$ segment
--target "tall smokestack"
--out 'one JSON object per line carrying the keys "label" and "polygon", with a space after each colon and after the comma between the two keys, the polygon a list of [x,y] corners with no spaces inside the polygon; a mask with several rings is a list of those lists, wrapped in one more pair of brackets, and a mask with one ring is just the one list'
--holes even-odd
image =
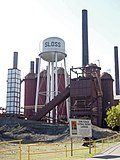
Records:
{"label": "tall smokestack", "polygon": [[114,48],[114,53],[115,67],[115,81],[116,91],[116,95],[119,95],[119,68],[118,55],[118,48],[116,45]]}
{"label": "tall smokestack", "polygon": [[36,58],[36,74],[38,74],[38,70],[39,58]]}
{"label": "tall smokestack", "polygon": [[18,65],[18,52],[14,52],[13,59],[13,68],[16,69],[17,69]]}
{"label": "tall smokestack", "polygon": [[87,10],[82,10],[82,66],[84,66],[88,64],[89,64],[89,60],[88,49],[88,23],[87,14]]}
{"label": "tall smokestack", "polygon": [[30,64],[30,73],[34,73],[34,61],[31,61]]}

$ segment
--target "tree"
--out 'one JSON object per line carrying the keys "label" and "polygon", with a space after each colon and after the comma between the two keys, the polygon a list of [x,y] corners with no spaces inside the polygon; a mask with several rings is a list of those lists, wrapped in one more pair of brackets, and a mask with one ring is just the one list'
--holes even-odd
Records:
{"label": "tree", "polygon": [[119,127],[120,125],[120,102],[117,106],[113,106],[107,110],[106,114],[107,116],[105,119],[109,128],[110,126],[112,129],[117,126]]}

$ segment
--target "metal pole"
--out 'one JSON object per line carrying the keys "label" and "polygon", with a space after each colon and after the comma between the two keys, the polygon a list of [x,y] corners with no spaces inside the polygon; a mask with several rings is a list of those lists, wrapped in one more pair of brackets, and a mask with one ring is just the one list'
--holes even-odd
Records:
{"label": "metal pole", "polygon": [[38,103],[39,89],[40,75],[40,67],[41,63],[40,65],[41,61],[41,55],[39,58],[38,70],[37,81],[36,94],[36,95],[35,99],[36,97],[35,102],[35,113],[37,113],[37,107]]}
{"label": "metal pole", "polygon": [[[51,101],[54,97],[54,62],[51,62],[51,94],[50,99]],[[51,124],[52,122],[53,124],[53,111],[54,110],[50,111]]]}
{"label": "metal pole", "polygon": [[91,154],[91,142],[89,138],[89,154]]}
{"label": "metal pole", "polygon": [[73,156],[73,139],[71,137],[71,156]]}
{"label": "metal pole", "polygon": [[[55,54],[55,62],[56,66],[55,73],[55,88],[56,94],[55,94],[57,97],[58,93],[58,75],[57,62],[57,51]],[[56,115],[55,113],[56,118],[54,119],[56,119],[56,123],[57,123],[58,117],[58,106],[55,107]]]}
{"label": "metal pole", "polygon": [[22,148],[21,141],[19,142],[20,154],[20,160],[22,160]]}
{"label": "metal pole", "polygon": [[66,152],[66,158],[67,156],[67,144],[65,144]]}
{"label": "metal pole", "polygon": [[47,87],[46,91],[47,89],[46,96],[46,105],[49,101],[50,93],[49,95],[50,89],[50,62],[48,62],[47,71]]}
{"label": "metal pole", "polygon": [[28,160],[30,160],[30,145],[28,145]]}
{"label": "metal pole", "polygon": [[[65,87],[69,86],[68,85],[67,80],[67,76],[66,65],[66,61],[64,57],[64,69],[65,67],[64,71],[65,81]],[[67,119],[69,123],[69,106],[68,97],[66,100],[66,105],[67,115]]]}
{"label": "metal pole", "polygon": [[[47,87],[46,100],[46,104],[49,102],[50,98],[50,62],[48,62],[47,73]],[[49,118],[49,113],[47,115]],[[49,122],[48,119],[47,122]]]}

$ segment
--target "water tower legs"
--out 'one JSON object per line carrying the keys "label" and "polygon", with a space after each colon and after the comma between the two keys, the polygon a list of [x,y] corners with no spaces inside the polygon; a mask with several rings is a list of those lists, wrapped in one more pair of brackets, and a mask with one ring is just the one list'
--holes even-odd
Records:
{"label": "water tower legs", "polygon": [[39,93],[39,89],[40,75],[40,71],[41,59],[41,55],[39,58],[38,69],[37,82],[36,92],[35,105],[35,113],[37,113],[38,99]]}
{"label": "water tower legs", "polygon": [[[46,104],[49,103],[50,99],[50,62],[48,62],[47,71],[47,85],[46,92],[47,90],[46,95]],[[47,117],[49,117],[49,113],[48,112]],[[49,122],[49,120],[46,121]]]}
{"label": "water tower legs", "polygon": [[50,101],[49,96],[50,98],[50,62],[48,62],[47,71],[47,86],[46,91],[47,89],[46,98],[46,104]]}
{"label": "water tower legs", "polygon": [[[48,62],[47,71],[47,78],[46,95],[46,104],[53,99],[54,99],[54,97],[58,95],[58,63],[57,58],[58,60],[58,55],[56,52],[55,57],[55,62]],[[40,79],[41,79],[40,76],[41,60],[41,55],[39,58],[38,69],[37,82],[36,91],[35,108],[35,113],[37,113],[38,109],[38,101],[39,95],[40,89],[39,91]],[[57,124],[59,116],[58,110],[58,106],[56,106],[55,109],[50,111],[50,112],[46,115],[50,117],[50,120],[46,121],[52,123],[54,119],[55,121],[53,122],[56,122]],[[64,71],[65,83],[65,87],[67,87],[68,86],[67,79],[66,62],[66,59],[64,57]],[[66,108],[67,120],[69,120],[69,107],[68,98],[66,101]]]}
{"label": "water tower legs", "polygon": [[[58,70],[57,63],[57,59],[58,57],[56,52],[55,57],[55,94],[57,97],[58,93]],[[57,124],[58,116],[58,106],[56,106],[55,109],[55,116],[56,122]]]}
{"label": "water tower legs", "polygon": [[[50,96],[50,100],[54,99],[54,62],[51,62],[51,85]],[[53,111],[54,110],[50,111],[50,117],[51,119],[50,121],[52,124],[53,120]]]}

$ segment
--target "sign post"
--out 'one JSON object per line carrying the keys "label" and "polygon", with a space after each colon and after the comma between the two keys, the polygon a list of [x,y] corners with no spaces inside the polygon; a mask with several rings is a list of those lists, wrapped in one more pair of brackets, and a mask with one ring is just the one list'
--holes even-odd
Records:
{"label": "sign post", "polygon": [[[92,120],[84,119],[70,119],[70,130],[71,144],[71,156],[73,156],[73,140],[72,142],[73,137],[82,137],[80,138],[86,137],[84,138],[88,137],[88,138],[92,137],[91,121]],[[89,153],[91,153],[91,145],[89,148]]]}
{"label": "sign post", "polygon": [[71,156],[73,156],[73,138],[71,136]]}

